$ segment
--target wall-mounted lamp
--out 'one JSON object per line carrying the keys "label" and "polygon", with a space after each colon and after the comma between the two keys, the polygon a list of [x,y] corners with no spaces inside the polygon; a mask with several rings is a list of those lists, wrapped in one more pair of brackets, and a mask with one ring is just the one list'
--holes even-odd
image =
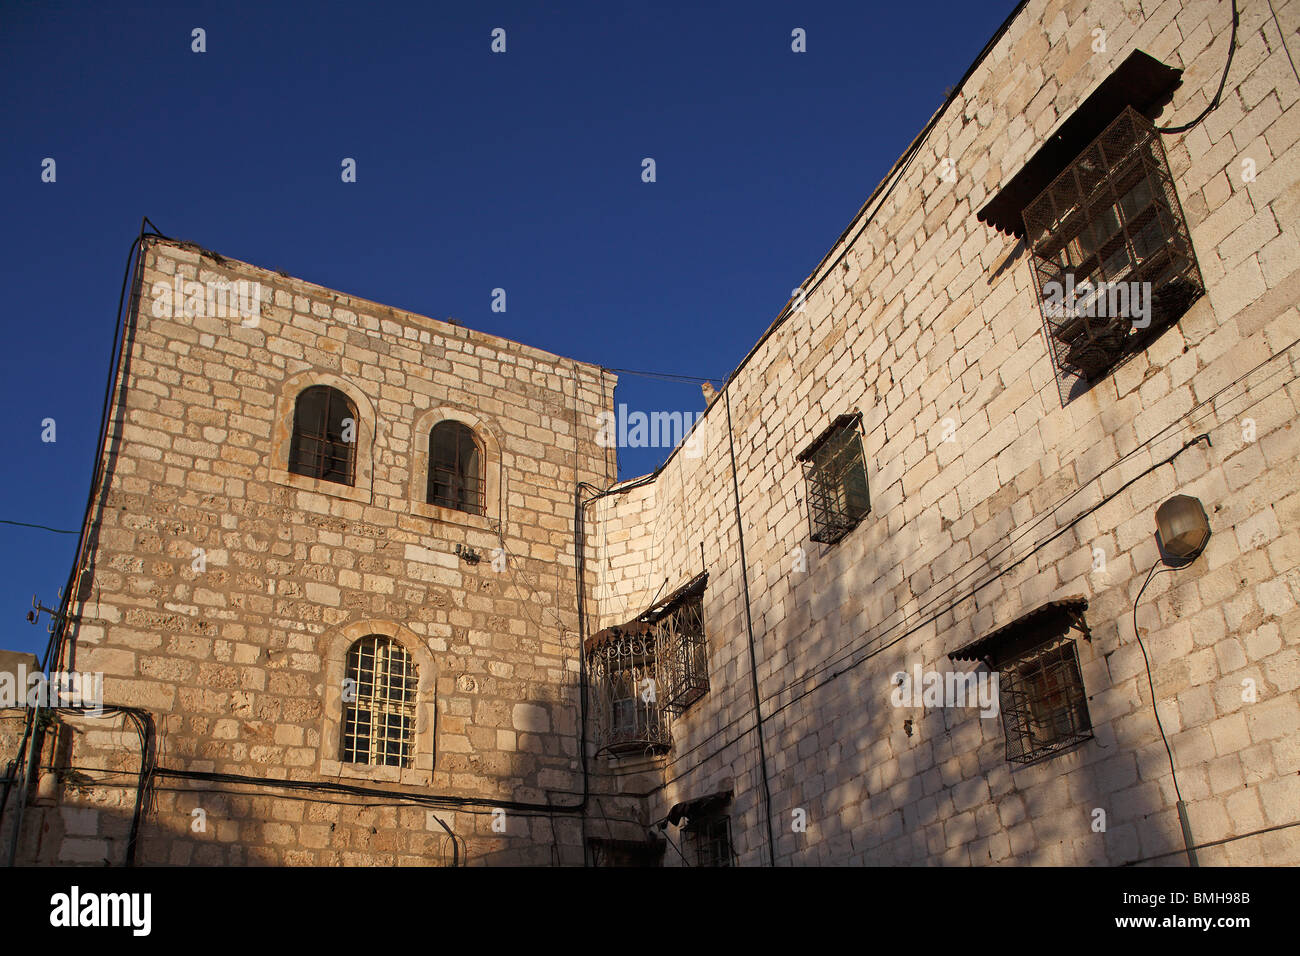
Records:
{"label": "wall-mounted lamp", "polygon": [[1201,503],[1195,496],[1177,495],[1162,503],[1156,513],[1157,530],[1161,547],[1166,555],[1182,562],[1189,562],[1199,555],[1208,541],[1210,534],[1209,521]]}

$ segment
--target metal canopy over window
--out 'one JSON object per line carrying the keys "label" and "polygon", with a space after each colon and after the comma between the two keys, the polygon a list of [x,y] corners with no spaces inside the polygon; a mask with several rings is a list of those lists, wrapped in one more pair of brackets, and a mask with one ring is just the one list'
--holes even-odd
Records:
{"label": "metal canopy over window", "polygon": [[483,515],[485,503],[482,448],[473,430],[458,421],[442,421],[432,428],[429,439],[429,466],[427,492],[428,503],[475,515]]}
{"label": "metal canopy over window", "polygon": [[857,412],[840,416],[795,458],[804,465],[807,479],[810,532],[811,540],[821,543],[834,543],[849,533],[870,512],[870,498],[860,432],[861,415]]}
{"label": "metal canopy over window", "polygon": [[1072,596],[1044,604],[1019,618],[948,654],[950,661],[982,661],[993,670],[997,670],[1000,662],[1013,658],[1037,641],[1065,635],[1072,628],[1078,629],[1085,639],[1092,640],[1084,616],[1088,604],[1085,597]]}
{"label": "metal canopy over window", "polygon": [[1133,52],[1071,115],[1022,168],[977,214],[978,219],[1010,235],[1025,236],[1022,212],[1127,106],[1151,118],[1170,101],[1173,91],[1181,84],[1182,70],[1165,65],[1139,49]]}
{"label": "metal canopy over window", "polygon": [[356,408],[343,392],[328,386],[313,386],[301,392],[296,401],[288,470],[292,473],[351,486],[354,482],[356,436],[358,427]]}
{"label": "metal canopy over window", "polygon": [[671,825],[678,826],[682,820],[709,814],[725,808],[732,798],[732,792],[729,788],[690,800],[677,803],[669,811],[665,819]]}

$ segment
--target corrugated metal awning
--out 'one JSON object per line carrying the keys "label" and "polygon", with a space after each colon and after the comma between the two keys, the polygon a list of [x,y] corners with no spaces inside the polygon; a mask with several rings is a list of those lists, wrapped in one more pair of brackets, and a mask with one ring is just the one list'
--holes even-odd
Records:
{"label": "corrugated metal awning", "polygon": [[606,628],[590,636],[584,643],[585,652],[589,653],[612,640],[625,636],[642,636],[652,631],[652,625],[669,613],[678,602],[704,589],[707,584],[708,572],[704,571],[696,575],[665,598],[658,601],[631,621]]}
{"label": "corrugated metal awning", "polygon": [[850,425],[856,425],[862,418],[860,410],[839,416],[802,451],[796,457],[796,461],[803,462],[811,459],[818,449],[833,435],[839,430]]}
{"label": "corrugated metal awning", "polygon": [[686,598],[704,590],[707,585],[708,572],[704,571],[696,575],[665,598],[659,601],[638,617],[639,621],[654,623],[661,619],[673,610],[674,606]]}
{"label": "corrugated metal awning", "polygon": [[667,822],[675,826],[682,820],[701,815],[722,807],[732,800],[732,791],[727,789],[688,801],[679,802],[671,808],[666,818]]}
{"label": "corrugated metal awning", "polygon": [[1089,641],[1090,635],[1084,616],[1088,601],[1083,596],[1072,596],[1046,603],[1025,615],[948,654],[949,660],[984,661],[994,666],[1000,661],[1014,658],[1024,651],[1066,633],[1070,628],[1078,628]]}
{"label": "corrugated metal awning", "polygon": [[621,625],[616,625],[603,629],[588,637],[584,643],[584,649],[587,654],[610,642],[625,636],[642,636],[654,630],[651,625],[638,620],[633,620]]}

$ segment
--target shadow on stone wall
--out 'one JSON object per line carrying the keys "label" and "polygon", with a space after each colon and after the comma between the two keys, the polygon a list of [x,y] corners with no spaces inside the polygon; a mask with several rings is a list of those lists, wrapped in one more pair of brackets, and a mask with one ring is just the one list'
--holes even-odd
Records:
{"label": "shadow on stone wall", "polygon": [[[483,806],[426,806],[391,801],[381,796],[291,790],[247,783],[199,781],[156,776],[137,842],[138,865],[305,865],[328,866],[472,865],[581,866],[584,862],[584,827],[580,814],[563,811],[582,799],[582,777],[575,736],[576,706],[553,698],[534,701],[554,716],[554,733],[522,736],[520,761],[536,781],[528,750],[570,757],[572,771],[545,781],[550,788],[532,785],[501,796],[501,802],[555,804],[554,811],[493,806],[489,797]],[[96,771],[69,764],[65,755],[54,762],[58,802],[44,801],[27,806],[17,860],[21,864],[97,866],[117,866],[125,864],[138,775],[139,748],[126,750]],[[592,761],[593,791],[586,817],[586,837],[621,840],[644,839],[647,826],[641,801],[612,795],[613,781]],[[160,748],[160,767],[182,770],[199,757],[168,746],[164,736]],[[0,835],[6,854],[17,802],[17,792],[10,795]],[[374,784],[374,788],[428,797],[431,789]],[[49,742],[41,760],[49,784]],[[17,745],[6,738],[6,761]],[[90,722],[78,717],[79,738]]]}

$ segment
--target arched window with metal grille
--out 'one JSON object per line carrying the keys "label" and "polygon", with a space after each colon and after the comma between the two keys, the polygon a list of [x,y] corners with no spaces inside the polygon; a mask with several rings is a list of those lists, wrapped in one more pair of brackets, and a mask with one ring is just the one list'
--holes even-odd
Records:
{"label": "arched window with metal grille", "polygon": [[312,386],[301,392],[296,401],[288,470],[292,473],[350,486],[354,484],[356,438],[358,427],[356,407],[344,393],[330,386]]}
{"label": "arched window with metal grille", "polygon": [[418,678],[417,669],[404,647],[398,641],[379,635],[370,635],[355,642],[348,650],[343,691],[342,758],[345,763],[409,767],[414,749]]}
{"label": "arched window with metal grille", "polygon": [[429,467],[427,493],[427,503],[475,515],[483,515],[485,501],[484,456],[482,446],[473,430],[461,422],[446,420],[438,423],[431,429],[429,439]]}

